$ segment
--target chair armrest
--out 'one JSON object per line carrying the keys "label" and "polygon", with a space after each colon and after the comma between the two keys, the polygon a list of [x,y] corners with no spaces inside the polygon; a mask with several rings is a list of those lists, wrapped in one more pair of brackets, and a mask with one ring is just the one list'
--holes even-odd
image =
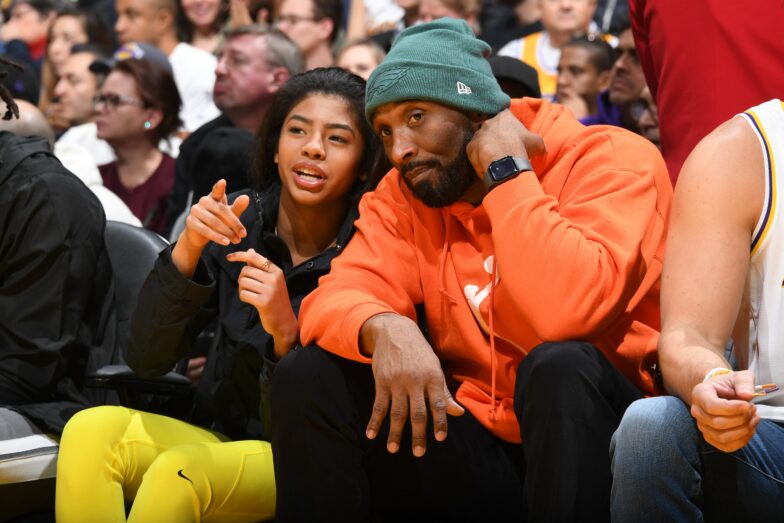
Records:
{"label": "chair armrest", "polygon": [[136,403],[135,399],[140,394],[154,394],[170,396],[185,394],[191,389],[192,385],[189,379],[183,375],[175,372],[170,372],[162,376],[151,378],[144,378],[137,375],[126,365],[108,365],[85,377],[85,385],[89,387],[117,390],[124,405],[131,406]]}

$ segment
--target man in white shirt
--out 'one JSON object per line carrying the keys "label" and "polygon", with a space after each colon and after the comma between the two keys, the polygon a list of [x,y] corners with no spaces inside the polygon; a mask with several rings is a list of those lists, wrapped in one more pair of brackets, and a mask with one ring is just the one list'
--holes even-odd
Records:
{"label": "man in white shirt", "polygon": [[187,132],[191,132],[219,115],[219,111],[213,102],[212,93],[215,77],[216,58],[211,54],[179,41],[175,24],[177,8],[175,0],[117,0],[116,5],[117,19],[115,30],[120,42],[145,42],[156,46],[168,56],[176,83],[183,103],[180,115]]}

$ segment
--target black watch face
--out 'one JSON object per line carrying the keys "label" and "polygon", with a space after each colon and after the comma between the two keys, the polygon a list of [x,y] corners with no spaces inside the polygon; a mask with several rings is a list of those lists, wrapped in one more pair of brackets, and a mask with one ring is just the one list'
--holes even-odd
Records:
{"label": "black watch face", "polygon": [[489,165],[488,169],[490,176],[494,182],[502,181],[508,177],[519,173],[519,170],[514,159],[510,156],[494,161]]}

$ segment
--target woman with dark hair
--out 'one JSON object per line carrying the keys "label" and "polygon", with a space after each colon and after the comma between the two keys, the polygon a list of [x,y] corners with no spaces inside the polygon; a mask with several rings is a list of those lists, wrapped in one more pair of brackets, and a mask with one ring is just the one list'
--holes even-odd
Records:
{"label": "woman with dark hair", "polygon": [[47,44],[47,36],[50,25],[56,14],[56,3],[52,0],[13,0],[8,10],[9,18],[0,28],[0,51],[15,60],[31,66],[39,80],[40,78],[40,70]]}
{"label": "woman with dark hair", "polygon": [[177,23],[180,39],[198,48],[213,53],[217,50],[220,39],[220,32],[229,18],[229,0],[179,0],[179,7],[177,15]]}
{"label": "woman with dark hair", "polygon": [[55,85],[62,74],[61,69],[65,61],[71,53],[73,46],[79,44],[89,44],[102,50],[104,54],[109,54],[113,46],[111,35],[99,20],[96,15],[70,4],[64,4],[59,9],[49,28],[46,52],[43,63],[41,80],[42,86],[42,95],[38,106],[45,114],[49,105],[53,102]]}
{"label": "woman with dark hair", "polygon": [[117,159],[111,163],[98,166],[105,186],[119,196],[146,227],[162,234],[166,223],[166,200],[174,185],[175,160],[159,149],[159,143],[174,134],[181,125],[179,115],[181,100],[171,72],[161,65],[150,60],[132,58],[117,61],[111,69],[94,101],[96,116],[97,137],[106,141],[112,148]]}
{"label": "woman with dark hair", "polygon": [[271,448],[264,438],[270,422],[265,417],[265,382],[275,363],[299,343],[298,313],[301,300],[312,291],[353,234],[359,196],[376,185],[387,166],[379,141],[364,118],[364,81],[340,68],[317,69],[292,77],[276,95],[259,133],[258,188],[226,196],[223,179],[191,209],[183,233],[173,248],[163,251],[142,289],[132,323],[132,338],[124,356],[139,375],[160,375],[170,370],[187,353],[195,337],[211,322],[216,320],[216,331],[197,390],[192,413],[185,418],[191,423],[120,407],[100,407],[81,412],[70,420],[62,438],[58,463],[56,512],[58,522],[125,521],[124,500],[134,500],[128,521],[255,521],[275,517],[275,492]]}

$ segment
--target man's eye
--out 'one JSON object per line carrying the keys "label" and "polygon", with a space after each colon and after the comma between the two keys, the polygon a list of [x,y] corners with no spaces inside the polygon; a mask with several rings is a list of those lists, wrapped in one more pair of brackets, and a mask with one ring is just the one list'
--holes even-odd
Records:
{"label": "man's eye", "polygon": [[418,113],[417,111],[417,113],[413,113],[410,117],[410,121],[413,122],[417,122],[421,121],[422,117],[422,113]]}

